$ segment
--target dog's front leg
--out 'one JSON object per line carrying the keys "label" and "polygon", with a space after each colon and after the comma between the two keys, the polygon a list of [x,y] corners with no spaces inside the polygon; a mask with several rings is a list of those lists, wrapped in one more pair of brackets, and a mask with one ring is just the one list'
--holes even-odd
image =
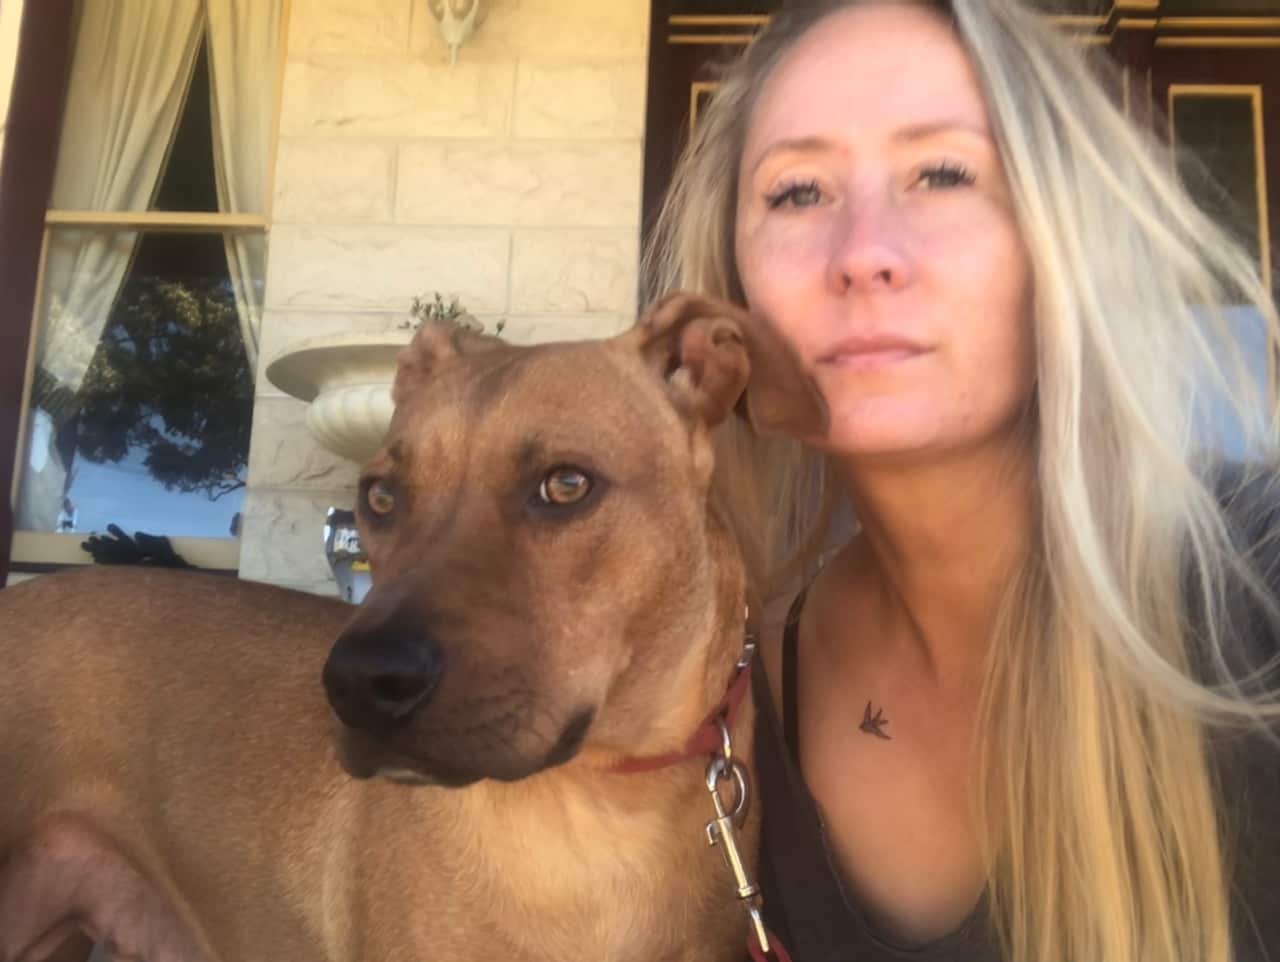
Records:
{"label": "dog's front leg", "polygon": [[0,962],[83,962],[91,943],[85,933],[118,949],[120,956],[156,962],[211,962],[160,894],[111,843],[80,818],[60,815],[44,823],[8,856],[0,869]]}

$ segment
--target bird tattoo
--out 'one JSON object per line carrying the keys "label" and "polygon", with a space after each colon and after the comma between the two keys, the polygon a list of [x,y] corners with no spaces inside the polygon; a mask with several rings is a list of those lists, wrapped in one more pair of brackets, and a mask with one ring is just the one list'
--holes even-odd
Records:
{"label": "bird tattoo", "polygon": [[863,719],[859,727],[864,732],[885,740],[892,740],[890,735],[883,729],[890,721],[883,716],[883,709],[877,709],[873,715],[871,701],[867,702]]}

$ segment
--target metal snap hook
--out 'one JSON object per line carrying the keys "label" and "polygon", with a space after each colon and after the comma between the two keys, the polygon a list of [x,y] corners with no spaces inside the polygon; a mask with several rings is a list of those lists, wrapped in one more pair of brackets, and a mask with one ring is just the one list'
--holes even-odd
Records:
{"label": "metal snap hook", "polygon": [[[745,766],[740,760],[717,755],[709,763],[706,775],[706,784],[716,810],[717,818],[729,818],[740,826],[749,812],[750,800],[750,784]],[[734,782],[735,793],[732,805],[727,808],[720,793],[721,782],[729,778]]]}

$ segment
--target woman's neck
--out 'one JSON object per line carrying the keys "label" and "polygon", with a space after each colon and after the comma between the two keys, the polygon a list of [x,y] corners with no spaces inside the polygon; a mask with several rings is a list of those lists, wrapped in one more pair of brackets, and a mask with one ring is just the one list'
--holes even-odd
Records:
{"label": "woman's neck", "polygon": [[1035,522],[1033,460],[1023,442],[974,450],[939,460],[873,464],[845,464],[841,472],[862,531],[830,566],[831,588],[840,582],[860,585],[859,596],[880,608],[876,616],[886,624],[885,643],[904,643],[911,649],[897,654],[918,657],[936,684],[974,677],[985,657],[987,642],[1012,571],[1030,544]]}

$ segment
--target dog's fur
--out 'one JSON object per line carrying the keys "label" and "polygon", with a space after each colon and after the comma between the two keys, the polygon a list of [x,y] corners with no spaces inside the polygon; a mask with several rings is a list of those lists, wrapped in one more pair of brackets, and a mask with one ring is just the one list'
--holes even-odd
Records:
{"label": "dog's fur", "polygon": [[[398,962],[402,960],[712,960],[742,957],[746,926],[720,855],[706,847],[702,824],[712,815],[701,757],[643,775],[610,771],[620,759],[678,749],[724,692],[741,645],[744,574],[732,540],[709,506],[712,460],[708,429],[731,413],[754,362],[756,377],[746,402],[762,430],[822,417],[821,404],[786,350],[754,319],[727,304],[677,295],[657,305],[635,328],[609,341],[524,348],[427,324],[402,356],[388,441],[362,477],[359,525],[375,571],[373,592],[359,609],[270,587],[194,573],[96,569],[35,580],[0,593],[0,962],[25,962],[76,949],[86,934],[153,962]],[[537,497],[543,477],[562,464],[582,468],[594,482],[582,503],[549,507]],[[749,752],[752,713],[746,704],[732,733],[739,752]],[[370,511],[369,490],[375,483],[390,511]]]}

